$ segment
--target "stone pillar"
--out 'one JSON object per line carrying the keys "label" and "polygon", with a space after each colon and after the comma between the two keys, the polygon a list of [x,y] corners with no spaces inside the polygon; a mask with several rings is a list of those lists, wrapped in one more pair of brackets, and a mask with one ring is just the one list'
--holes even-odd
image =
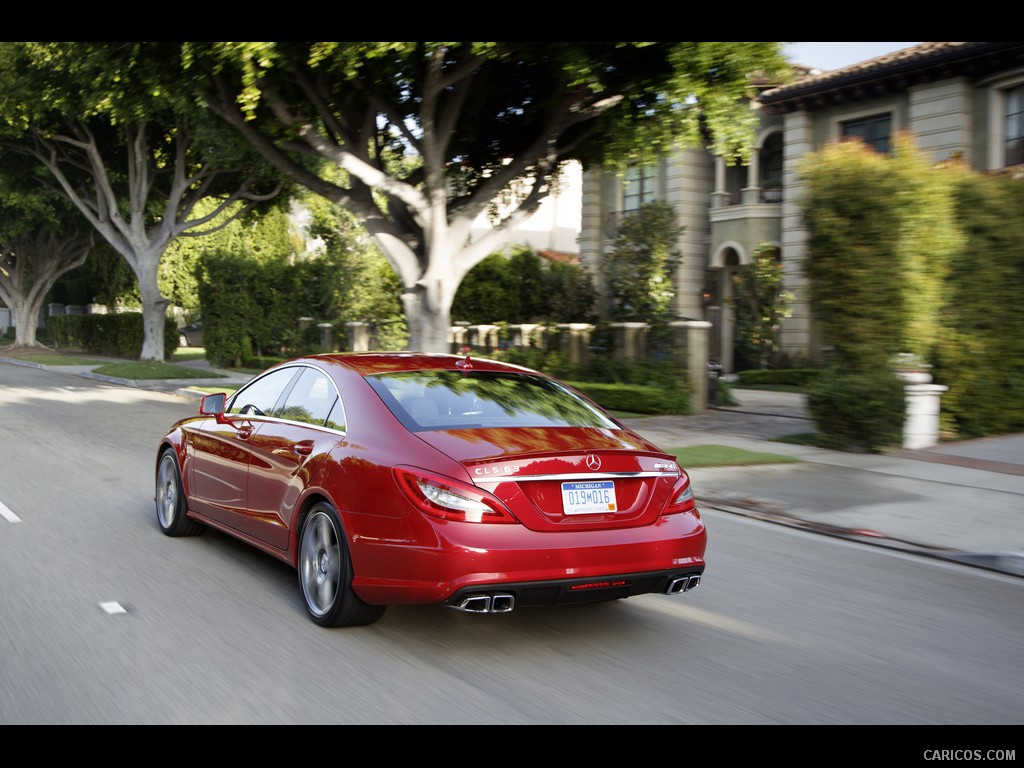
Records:
{"label": "stone pillar", "polygon": [[589,339],[594,326],[584,323],[573,323],[571,324],[559,324],[557,327],[561,333],[561,347],[566,353],[571,363],[585,366],[589,360]]}
{"label": "stone pillar", "polygon": [[510,346],[517,347],[534,347],[542,350],[545,346],[544,334],[546,328],[540,324],[530,323],[532,324],[518,324],[509,326],[510,338]]}
{"label": "stone pillar", "polygon": [[318,326],[320,337],[320,345],[323,352],[330,352],[334,351],[333,332],[333,327],[331,323],[319,323]]}
{"label": "stone pillar", "polygon": [[617,360],[643,360],[646,356],[646,334],[649,328],[648,323],[636,322],[610,323],[613,334],[613,358]]}
{"label": "stone pillar", "polygon": [[939,441],[940,405],[941,394],[948,390],[948,386],[932,384],[932,375],[925,372],[909,372],[898,372],[898,376],[905,381],[906,407],[906,415],[903,431],[903,448],[911,450],[920,450],[936,445]]}
{"label": "stone pillar", "polygon": [[86,314],[93,315],[104,314],[108,314],[108,309],[106,305],[95,303],[91,303],[86,306]]}
{"label": "stone pillar", "polygon": [[448,332],[449,352],[453,354],[461,354],[464,347],[469,344],[468,333],[468,323],[462,322],[456,322],[455,325],[450,327]]}
{"label": "stone pillar", "polygon": [[346,322],[346,330],[348,338],[349,349],[354,352],[362,352],[369,351],[369,328],[367,322]]}
{"label": "stone pillar", "polygon": [[711,323],[706,321],[676,321],[669,324],[676,336],[676,347],[679,351],[677,362],[685,371],[691,395],[692,404],[695,410],[702,411],[714,404],[709,401],[709,343]]}
{"label": "stone pillar", "polygon": [[499,326],[495,325],[478,325],[471,327],[471,336],[473,340],[471,343],[474,347],[483,349],[486,352],[491,352],[498,347]]}

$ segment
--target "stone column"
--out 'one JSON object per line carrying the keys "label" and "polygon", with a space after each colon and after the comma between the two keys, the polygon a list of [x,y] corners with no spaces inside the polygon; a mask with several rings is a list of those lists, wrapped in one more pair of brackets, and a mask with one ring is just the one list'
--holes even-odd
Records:
{"label": "stone column", "polygon": [[463,347],[469,345],[468,334],[468,323],[462,322],[456,322],[454,325],[449,327],[448,337],[449,345],[449,352],[453,354],[461,354]]}
{"label": "stone column", "polygon": [[331,323],[319,323],[317,326],[319,330],[320,338],[320,345],[323,352],[332,352],[334,344],[333,341],[333,327]]}
{"label": "stone column", "polygon": [[613,356],[615,360],[635,360],[644,359],[646,355],[646,333],[649,327],[648,323],[636,322],[611,323],[614,341]]}
{"label": "stone column", "polygon": [[936,445],[939,441],[940,405],[941,394],[949,390],[947,386],[933,384],[931,373],[902,371],[897,374],[905,382],[906,406],[906,415],[903,431],[903,448],[911,450],[920,450]]}
{"label": "stone column", "polygon": [[352,352],[364,352],[369,351],[369,330],[368,323],[359,321],[346,322],[346,329],[348,338],[349,348]]}
{"label": "stone column", "polygon": [[589,339],[594,326],[584,323],[573,323],[571,324],[560,324],[556,327],[562,332],[562,347],[572,364],[586,365],[589,360]]}
{"label": "stone column", "polygon": [[677,337],[676,346],[679,351],[678,364],[685,370],[690,392],[692,405],[696,411],[705,410],[713,404],[709,400],[709,342],[711,323],[706,321],[676,321],[669,324]]}

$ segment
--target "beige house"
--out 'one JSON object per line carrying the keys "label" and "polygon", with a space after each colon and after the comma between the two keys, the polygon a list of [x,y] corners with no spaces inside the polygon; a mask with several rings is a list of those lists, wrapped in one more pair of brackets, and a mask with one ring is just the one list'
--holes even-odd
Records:
{"label": "beige house", "polygon": [[680,244],[684,259],[677,275],[676,312],[680,317],[710,322],[710,355],[728,373],[751,366],[738,356],[734,339],[735,328],[729,304],[732,271],[751,262],[754,249],[763,241],[778,247],[785,267],[786,287],[795,297],[792,316],[783,323],[780,348],[792,361],[816,361],[820,351],[806,298],[802,266],[807,240],[798,203],[801,190],[796,168],[801,157],[843,137],[859,137],[881,151],[888,151],[890,138],[899,131],[910,130],[920,148],[932,154],[937,162],[959,156],[978,172],[1024,165],[1024,42],[928,42],[835,71],[799,69],[795,82],[763,91],[752,107],[761,113],[761,124],[750,165],[728,167],[724,161],[698,149],[684,150],[657,165],[632,168],[624,177],[593,171],[584,174],[580,250],[581,262],[598,276],[597,264],[613,244],[619,218],[648,200],[661,199],[672,205],[684,230]]}

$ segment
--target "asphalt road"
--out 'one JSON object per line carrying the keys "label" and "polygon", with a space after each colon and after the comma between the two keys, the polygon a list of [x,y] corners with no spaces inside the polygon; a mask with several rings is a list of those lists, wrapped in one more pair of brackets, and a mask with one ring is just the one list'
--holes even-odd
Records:
{"label": "asphalt road", "polygon": [[[306,619],[295,574],[285,566],[215,532],[183,541],[161,535],[153,513],[153,466],[158,435],[175,419],[194,412],[196,401],[173,394],[126,388],[19,366],[0,365],[0,500],[6,513],[0,519],[0,724],[618,725],[1017,725],[1024,710],[1023,579],[708,510],[708,570],[700,588],[680,596],[647,596],[603,605],[524,610],[501,616],[470,615],[434,606],[391,608],[379,623],[362,629],[324,630]],[[991,735],[992,747],[1008,746],[1001,731]]]}

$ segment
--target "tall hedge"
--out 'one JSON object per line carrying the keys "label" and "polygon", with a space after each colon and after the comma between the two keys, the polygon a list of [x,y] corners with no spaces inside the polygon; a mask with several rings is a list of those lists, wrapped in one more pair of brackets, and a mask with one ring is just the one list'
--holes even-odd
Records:
{"label": "tall hedge", "polygon": [[[47,317],[47,327],[55,346],[62,348],[76,348],[88,353],[119,358],[137,358],[144,336],[142,312],[125,312],[110,314],[73,315],[60,315]],[[169,318],[165,324],[164,337],[165,359],[169,359],[178,345],[178,334],[173,319]]]}
{"label": "tall hedge", "polygon": [[960,174],[956,197],[956,220],[969,239],[966,247],[954,258],[942,310],[945,321],[935,369],[936,380],[950,388],[942,399],[942,427],[961,437],[976,437],[1024,430],[1024,181],[1009,174]]}
{"label": "tall hedge", "polygon": [[804,161],[804,176],[806,183],[804,218],[809,235],[804,269],[808,279],[808,298],[823,344],[831,348],[835,363],[841,368],[857,371],[884,369],[892,356],[904,350],[904,334],[909,314],[901,282],[903,270],[899,246],[902,222],[898,196],[902,184],[888,157],[871,151],[857,141],[832,144]]}
{"label": "tall hedge", "polygon": [[[873,436],[858,435],[853,442],[876,446],[888,439],[880,432],[887,419],[902,422],[887,382],[877,382],[879,396],[862,403],[864,377],[894,375],[896,358],[909,356],[929,366],[935,382],[948,388],[941,398],[941,428],[948,437],[973,437],[1024,430],[1024,180],[1011,173],[976,173],[960,162],[933,163],[917,150],[910,135],[896,136],[891,155],[879,155],[857,143],[837,143],[805,158],[802,173],[807,183],[805,218],[810,233],[805,271],[810,281],[809,302],[824,344],[832,346],[833,358],[810,392],[810,404],[822,433],[847,436],[853,423],[878,425]],[[860,409],[860,415],[842,411]]]}

